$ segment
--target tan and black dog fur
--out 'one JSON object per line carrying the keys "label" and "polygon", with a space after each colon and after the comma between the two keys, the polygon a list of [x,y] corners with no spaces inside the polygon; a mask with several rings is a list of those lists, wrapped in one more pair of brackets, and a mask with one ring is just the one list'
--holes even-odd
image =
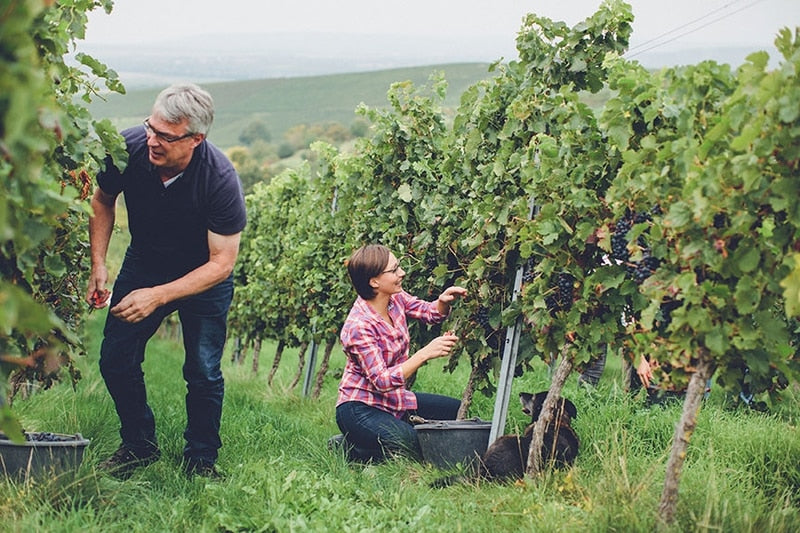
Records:
{"label": "tan and black dog fur", "polygon": [[[508,481],[520,479],[524,476],[527,465],[534,424],[538,419],[548,391],[544,391],[536,394],[522,392],[519,397],[524,413],[531,415],[531,422],[526,428],[522,435],[506,435],[499,438],[491,444],[481,458],[477,473],[479,478],[494,481]],[[571,420],[577,416],[577,409],[571,401],[562,397],[557,403],[553,418],[545,431],[541,457],[545,463],[553,462],[554,466],[569,466],[575,461],[579,448],[579,440],[571,424]],[[462,475],[443,477],[432,484],[436,487],[443,487],[460,480],[467,481],[466,477]]]}
{"label": "tan and black dog fur", "polygon": [[[481,477],[492,480],[505,480],[522,478],[526,470],[534,424],[538,419],[548,391],[544,391],[534,395],[529,393],[520,393],[520,401],[523,407],[523,412],[531,416],[531,421],[522,435],[506,435],[499,438],[489,446],[482,458],[480,470]],[[545,431],[542,452],[542,458],[545,463],[553,461],[556,466],[564,466],[571,465],[577,456],[579,447],[579,440],[571,424],[571,419],[577,416],[577,409],[570,400],[562,397],[557,403],[553,419]]]}

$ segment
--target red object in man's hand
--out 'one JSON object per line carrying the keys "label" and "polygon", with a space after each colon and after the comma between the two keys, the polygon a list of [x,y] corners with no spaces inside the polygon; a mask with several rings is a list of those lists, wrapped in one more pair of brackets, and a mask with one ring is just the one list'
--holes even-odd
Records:
{"label": "red object in man's hand", "polygon": [[100,290],[95,290],[91,297],[91,300],[89,304],[89,310],[90,312],[95,309],[99,309],[107,306],[110,301],[111,296],[111,292],[107,289]]}

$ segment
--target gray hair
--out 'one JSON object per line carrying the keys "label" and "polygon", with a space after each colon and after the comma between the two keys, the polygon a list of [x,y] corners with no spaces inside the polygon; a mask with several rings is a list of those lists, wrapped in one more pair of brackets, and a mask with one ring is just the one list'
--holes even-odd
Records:
{"label": "gray hair", "polygon": [[175,84],[163,90],[156,98],[152,112],[173,125],[188,119],[188,133],[207,135],[214,118],[214,105],[212,97],[208,92],[196,85],[190,84]]}

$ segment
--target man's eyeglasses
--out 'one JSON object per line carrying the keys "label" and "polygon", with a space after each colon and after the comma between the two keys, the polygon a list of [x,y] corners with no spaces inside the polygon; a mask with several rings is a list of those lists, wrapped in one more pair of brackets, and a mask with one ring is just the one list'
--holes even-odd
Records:
{"label": "man's eyeglasses", "polygon": [[154,135],[161,141],[168,143],[173,143],[193,136],[193,133],[187,133],[183,135],[177,136],[173,136],[163,132],[154,129],[149,123],[149,117],[143,121],[143,123],[145,128],[148,135]]}

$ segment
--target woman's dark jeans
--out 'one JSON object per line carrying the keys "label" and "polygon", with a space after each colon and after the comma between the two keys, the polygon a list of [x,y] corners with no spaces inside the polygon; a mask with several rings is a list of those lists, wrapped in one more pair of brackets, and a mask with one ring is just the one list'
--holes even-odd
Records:
{"label": "woman's dark jeans", "polygon": [[[417,434],[412,424],[387,412],[360,402],[353,401],[340,404],[336,409],[336,421],[350,448],[348,453],[351,460],[363,462],[373,461],[378,462],[394,455],[403,455],[418,459],[422,457]],[[416,410],[407,412],[407,415],[417,415],[425,419],[436,420],[455,420],[460,404],[459,400],[445,396],[421,392],[416,394],[418,406]]]}
{"label": "woman's dark jeans", "polygon": [[[142,366],[146,344],[156,331],[165,317],[177,310],[181,322],[185,355],[183,374],[187,389],[186,400],[187,425],[184,434],[185,441],[184,456],[187,460],[201,461],[214,464],[222,444],[219,434],[224,388],[221,360],[226,337],[226,320],[233,293],[233,282],[231,277],[206,291],[164,306],[142,321],[134,324],[121,321],[109,313],[104,330],[104,339],[101,346],[100,369],[121,421],[120,434],[123,445],[146,456],[157,448],[154,414],[148,404]],[[136,288],[149,287],[170,281],[166,277],[146,273],[146,269],[129,252],[114,286],[111,307],[115,305],[127,294]]]}

